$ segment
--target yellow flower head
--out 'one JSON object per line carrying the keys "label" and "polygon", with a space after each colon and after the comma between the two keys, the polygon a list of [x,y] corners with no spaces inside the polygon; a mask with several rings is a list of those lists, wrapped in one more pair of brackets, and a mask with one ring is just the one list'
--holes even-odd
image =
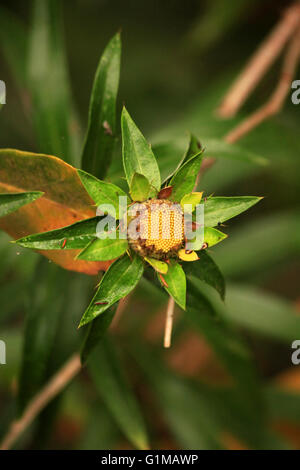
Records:
{"label": "yellow flower head", "polygon": [[140,205],[140,209],[137,215],[138,219],[133,219],[137,224],[137,230],[139,233],[138,239],[132,239],[129,233],[129,240],[133,248],[143,256],[149,256],[161,259],[167,259],[175,255],[183,245],[184,241],[184,216],[180,205],[167,200],[152,199]]}

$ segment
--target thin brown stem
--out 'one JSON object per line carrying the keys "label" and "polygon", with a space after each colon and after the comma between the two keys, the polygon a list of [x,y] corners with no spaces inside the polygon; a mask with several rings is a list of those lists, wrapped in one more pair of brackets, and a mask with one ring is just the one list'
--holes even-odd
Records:
{"label": "thin brown stem", "polygon": [[226,142],[233,143],[237,141],[256,127],[262,122],[271,116],[279,112],[282,107],[286,97],[290,90],[291,84],[300,56],[300,31],[298,31],[292,39],[285,55],[281,75],[277,86],[267,103],[252,114],[226,135],[225,138]]}
{"label": "thin brown stem", "polygon": [[299,2],[296,2],[286,10],[283,17],[263,42],[259,48],[254,54],[242,72],[238,77],[223,100],[217,112],[221,117],[226,118],[234,116],[266,72],[278,56],[286,43],[299,26],[300,20],[300,7]]}
{"label": "thin brown stem", "polygon": [[171,345],[171,340],[173,324],[175,303],[173,297],[169,296],[168,304],[166,314],[165,330],[164,337],[164,347],[168,349]]}
{"label": "thin brown stem", "polygon": [[76,354],[67,361],[67,362],[52,378],[30,402],[21,417],[13,422],[10,427],[0,446],[0,450],[7,450],[11,448],[21,434],[33,421],[41,411],[55,396],[59,394],[81,369],[80,355]]}

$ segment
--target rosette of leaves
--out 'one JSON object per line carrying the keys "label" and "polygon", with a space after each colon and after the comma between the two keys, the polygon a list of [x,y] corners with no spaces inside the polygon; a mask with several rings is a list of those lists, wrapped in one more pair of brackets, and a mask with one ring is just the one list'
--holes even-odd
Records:
{"label": "rosette of leaves", "polygon": [[[39,250],[68,250],[81,249],[76,259],[94,262],[112,262],[103,276],[92,300],[81,320],[80,326],[87,324],[108,310],[118,301],[129,294],[137,285],[145,270],[149,268],[154,269],[161,285],[183,310],[186,305],[186,274],[191,272],[216,288],[224,298],[224,284],[219,271],[210,257],[205,253],[205,249],[222,241],[228,236],[215,227],[244,211],[259,201],[260,197],[202,197],[202,192],[193,191],[202,162],[203,149],[193,137],[188,150],[174,172],[162,184],[158,164],[151,148],[125,108],[121,117],[123,166],[129,190],[128,194],[119,187],[82,170],[76,170],[85,189],[96,206],[105,206],[113,228],[105,231],[99,237],[97,227],[102,215],[86,219],[56,230],[30,235],[17,240],[18,245]],[[119,213],[119,199],[122,196],[126,202],[126,211],[130,212],[133,203],[138,203],[142,207],[138,213],[146,228],[150,226],[150,212],[164,208],[158,218],[158,236],[154,239],[141,232],[138,239],[131,239],[128,227],[121,223],[123,215]],[[200,202],[204,204],[205,217],[204,242],[196,251],[185,250],[185,230],[181,208],[182,204],[189,204],[192,212]],[[164,215],[173,210],[174,205],[178,208],[176,213],[171,212],[170,223],[170,232],[166,238],[161,228]],[[200,266],[195,268],[187,267],[191,262]],[[125,229],[127,235],[120,236]]]}
{"label": "rosette of leaves", "polygon": [[[120,35],[116,34],[109,42],[99,62],[94,81],[90,102],[88,126],[82,154],[82,169],[77,169],[62,159],[48,155],[31,153],[8,149],[0,150],[0,192],[11,193],[0,196],[0,227],[14,237],[21,246],[37,250],[64,268],[94,275],[101,271],[105,271],[99,284],[96,293],[81,320],[80,326],[90,323],[96,319],[99,326],[97,335],[89,340],[90,344],[105,331],[112,320],[117,302],[131,292],[144,274],[149,278],[149,270],[154,270],[157,281],[183,310],[186,306],[187,282],[185,277],[195,277],[215,288],[223,299],[225,294],[224,278],[206,250],[227,238],[218,228],[222,223],[246,210],[259,201],[260,197],[204,197],[202,193],[194,190],[203,158],[203,149],[195,137],[191,136],[188,148],[172,174],[162,181],[158,164],[153,151],[124,107],[121,118],[123,167],[128,185],[128,192],[105,179],[114,151],[116,136],[116,102],[119,82],[121,47]],[[191,206],[191,223],[193,228],[193,213],[199,203],[204,205],[204,237],[199,247],[192,251],[186,250],[182,208],[185,203]],[[125,213],[130,222],[130,212],[135,202],[142,207],[140,214],[143,228],[138,239],[132,239],[119,209],[120,196],[125,202]],[[103,213],[96,215],[96,206],[107,206],[105,217],[109,216],[112,228],[106,228],[105,236],[98,237],[97,225],[103,220]],[[158,237],[151,238],[149,232],[152,210],[159,212],[156,226]],[[162,227],[165,216],[170,218],[170,232],[165,238]],[[59,136],[62,130],[56,129]]]}

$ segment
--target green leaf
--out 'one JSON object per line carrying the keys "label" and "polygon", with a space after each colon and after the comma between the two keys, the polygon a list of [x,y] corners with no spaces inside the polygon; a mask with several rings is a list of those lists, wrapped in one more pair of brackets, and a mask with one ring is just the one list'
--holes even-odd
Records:
{"label": "green leaf", "polygon": [[211,197],[206,200],[204,204],[204,218],[205,226],[213,227],[230,219],[236,216],[245,211],[254,205],[262,199],[262,197],[250,196],[241,196],[237,197]]}
{"label": "green leaf", "polygon": [[172,296],[177,304],[184,310],[186,306],[186,277],[184,272],[180,264],[174,261],[170,261],[167,273],[162,276],[168,286],[164,285],[159,275],[158,277],[161,283],[164,287],[167,292]]}
{"label": "green leaf", "polygon": [[123,196],[124,197],[128,198],[125,192],[117,186],[111,183],[101,181],[95,177],[81,170],[77,170],[78,174],[83,185],[90,196],[94,201],[96,206],[108,204],[113,206],[114,209],[105,211],[112,216],[118,219],[120,215],[119,210],[119,197]]}
{"label": "green leaf", "polygon": [[[225,276],[228,276],[240,279],[243,277],[255,274],[255,280],[262,276],[269,275],[274,276],[274,267],[283,262],[293,261],[300,251],[300,214],[299,210],[290,211],[286,211],[261,216],[241,226],[234,227],[226,243],[218,247],[218,262]],[[250,250],[249,247],[255,247]]]}
{"label": "green leaf", "polygon": [[[0,288],[0,306],[1,304],[0,319],[1,323],[8,320],[13,322],[13,314],[21,310],[24,306],[24,295],[26,290],[26,286],[24,284],[24,279],[20,280],[14,280],[6,281],[5,284],[1,283]],[[5,274],[7,274],[7,270],[5,270]],[[19,294],[16,297],[16,292]],[[1,262],[2,264],[2,257]]]}
{"label": "green leaf", "polygon": [[216,43],[221,42],[222,38],[235,29],[236,25],[240,24],[244,21],[244,17],[247,16],[250,6],[254,8],[258,1],[259,0],[233,0],[228,4],[221,0],[215,0],[212,2],[208,2],[200,14],[195,17],[193,23],[186,34],[184,46],[188,48],[189,53],[193,52],[201,56],[216,44]]}
{"label": "green leaf", "polygon": [[33,103],[32,107],[34,123],[39,143],[39,151],[48,154],[56,155],[77,167],[79,163],[75,157],[79,154],[79,127],[76,113],[71,98],[71,93],[66,61],[63,37],[63,22],[60,2],[56,0],[34,0],[32,27],[30,31],[28,58],[28,83],[32,97]]}
{"label": "green leaf", "polygon": [[149,196],[151,189],[150,184],[147,178],[143,175],[139,173],[134,173],[130,186],[130,194],[133,201],[141,202],[147,200]]}
{"label": "green leaf", "polygon": [[[136,255],[133,255],[132,260],[126,255],[113,263],[105,273],[101,280],[99,287],[96,293],[80,322],[80,327],[90,322],[105,311],[116,302],[130,293],[138,283],[143,273],[143,264],[141,258]],[[97,304],[97,302],[105,302],[102,304]]]}
{"label": "green leaf", "polygon": [[19,239],[14,242],[21,246],[28,248],[42,250],[73,249],[84,249],[96,236],[96,232],[97,224],[101,218],[98,217],[93,217],[62,228],[50,231],[31,235]]}
{"label": "green leaf", "polygon": [[227,235],[214,228],[210,227],[204,227],[203,239],[200,235],[198,241],[195,236],[195,238],[191,240],[191,243],[193,243],[192,249],[196,251],[201,250],[204,244],[206,243],[208,247],[211,247],[217,244],[227,238]]}
{"label": "green leaf", "polygon": [[122,133],[122,145],[123,165],[129,187],[134,173],[139,173],[145,176],[153,189],[151,196],[160,190],[161,181],[160,174],[157,162],[151,148],[142,134],[136,126],[134,122],[125,108],[123,108],[121,121]]}
{"label": "green leaf", "polygon": [[202,151],[200,151],[186,162],[184,164],[175,174],[171,179],[170,184],[173,188],[172,194],[170,199],[174,201],[178,202],[188,193],[192,192],[194,188],[199,170],[201,165],[202,159],[203,158]]}
{"label": "green leaf", "polygon": [[279,386],[274,385],[270,384],[265,387],[264,392],[269,412],[272,420],[276,421],[281,420],[286,422],[288,421],[299,425],[300,421],[300,394],[296,391],[290,390],[290,391],[283,389]]}
{"label": "green leaf", "polygon": [[5,216],[25,205],[34,201],[43,195],[43,192],[34,191],[21,193],[0,194],[0,217]]}
{"label": "green leaf", "polygon": [[221,448],[220,437],[221,430],[219,421],[220,417],[212,412],[212,408],[206,397],[196,388],[195,384],[179,376],[166,367],[160,357],[152,351],[146,349],[145,344],[130,345],[133,359],[137,362],[144,374],[147,381],[155,394],[155,398],[160,406],[161,412],[170,432],[178,444],[177,448],[192,449],[217,449]]}
{"label": "green leaf", "polygon": [[202,145],[201,144],[199,140],[195,135],[191,133],[190,135],[188,148],[187,149],[183,157],[182,161],[180,165],[181,166],[185,163],[193,156],[199,153],[199,151],[203,151]]}
{"label": "green leaf", "polygon": [[18,390],[18,411],[21,413],[30,400],[38,391],[42,387],[47,376],[47,368],[49,364],[50,356],[53,351],[56,332],[65,302],[64,296],[57,295],[58,289],[63,286],[67,278],[68,273],[54,265],[50,265],[46,260],[41,259],[33,279],[29,283],[27,290],[30,294],[28,299],[27,306],[23,351]]}
{"label": "green leaf", "polygon": [[208,150],[210,156],[217,158],[224,158],[240,160],[246,162],[251,163],[262,166],[265,166],[269,164],[269,160],[265,158],[260,155],[250,151],[236,144],[228,144],[225,140],[221,139],[217,139],[205,138],[205,145]]}
{"label": "green leaf", "polygon": [[105,261],[114,259],[122,255],[128,248],[128,243],[127,239],[121,239],[117,237],[119,233],[117,230],[116,235],[117,238],[113,239],[108,238],[104,239],[99,239],[94,240],[78,255],[77,259],[83,259],[89,261]]}
{"label": "green leaf", "polygon": [[[217,162],[208,171],[204,173],[201,185],[208,193],[214,192],[217,186],[219,190],[226,187],[236,181],[248,177],[248,175],[261,171],[261,166],[265,166],[270,162],[259,153],[249,151],[248,147],[243,147],[232,144],[228,144],[222,140],[212,139],[204,133],[203,141],[210,157],[217,158]],[[164,184],[169,184],[170,180],[173,175],[184,161],[184,157],[175,171],[165,179],[165,175],[169,175],[170,169],[173,165],[174,160],[179,159],[186,144],[186,139],[179,137],[180,133],[180,126],[176,131],[171,141],[169,140],[153,145],[153,150],[158,160]],[[226,129],[214,130],[215,134],[219,133],[224,134]],[[190,154],[189,158],[200,150],[195,148],[194,153]],[[163,138],[171,138],[168,132]],[[195,124],[194,128],[198,129],[200,124]],[[215,103],[212,109],[216,107],[218,103]],[[212,133],[211,128],[208,133]],[[257,150],[260,147],[256,145]],[[219,178],[222,173],[222,179]],[[206,112],[210,113],[210,109]]]}
{"label": "green leaf", "polygon": [[[202,148],[200,141],[192,134],[190,134],[188,147],[179,163],[177,167],[164,181],[164,185],[168,186],[171,180],[172,176],[174,176],[177,172],[190,158],[198,153]],[[165,158],[169,156],[170,151],[171,158],[170,164],[173,163],[174,157],[177,149],[172,146],[174,145],[165,144],[164,146],[163,144],[160,146],[158,146],[158,150],[161,155]]]}
{"label": "green leaf", "polygon": [[259,333],[264,336],[270,337],[283,342],[289,344],[300,336],[300,317],[295,307],[290,302],[275,295],[269,294],[262,291],[257,288],[245,285],[231,285],[228,289],[226,300],[226,309],[222,309],[224,315],[228,320],[252,331]]}
{"label": "green leaf", "polygon": [[220,231],[214,228],[210,227],[204,227],[204,243],[207,243],[208,247],[211,247],[217,244],[225,239],[228,235],[223,233]]}
{"label": "green leaf", "polygon": [[120,362],[117,352],[112,343],[106,340],[97,347],[88,364],[89,371],[95,384],[96,388],[122,431],[135,448],[142,450],[149,448],[148,439],[143,418],[140,409],[139,405],[124,372],[125,368]]}
{"label": "green leaf", "polygon": [[13,13],[12,11],[1,6],[0,11],[0,29],[1,51],[12,72],[12,75],[19,87],[24,87],[27,78],[26,75],[26,65],[28,41],[28,35],[24,23],[20,20],[19,16]]}
{"label": "green leaf", "polygon": [[187,314],[194,327],[198,329],[200,334],[204,336],[213,349],[220,360],[235,380],[235,383],[244,395],[245,404],[251,408],[255,414],[262,413],[262,399],[258,384],[258,378],[251,355],[246,345],[230,325],[223,321],[216,321],[215,316],[219,316],[215,304],[208,298],[207,294],[201,285],[193,277],[193,281],[188,281],[187,298]]}
{"label": "green leaf", "polygon": [[200,258],[197,262],[185,263],[183,265],[184,270],[187,276],[195,277],[200,280],[208,284],[217,290],[223,300],[225,296],[225,281],[223,276],[220,270],[212,258],[204,251],[199,254]]}
{"label": "green leaf", "polygon": [[186,204],[190,204],[192,205],[192,209],[191,212],[193,212],[198,204],[199,204],[202,198],[202,192],[193,192],[189,193],[184,196],[183,197],[180,202],[182,209],[184,209],[184,205]]}
{"label": "green leaf", "polygon": [[166,274],[168,271],[168,264],[165,262],[155,259],[156,258],[144,257],[145,261],[149,263],[156,271],[162,274]]}
{"label": "green leaf", "polygon": [[86,363],[90,355],[102,339],[109,327],[113,319],[116,312],[117,307],[118,303],[116,303],[90,323],[87,328],[87,332],[81,349],[81,360],[82,364]]}
{"label": "green leaf", "polygon": [[116,102],[119,83],[121,52],[121,40],[119,32],[110,41],[106,47],[100,60],[95,77],[90,101],[88,127],[82,157],[82,168],[102,179],[106,176],[107,171],[112,158],[115,143],[116,123]]}

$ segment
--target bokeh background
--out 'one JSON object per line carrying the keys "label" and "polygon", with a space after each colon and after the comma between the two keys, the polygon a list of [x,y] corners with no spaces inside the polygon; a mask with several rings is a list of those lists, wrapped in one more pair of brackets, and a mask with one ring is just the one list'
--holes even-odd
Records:
{"label": "bokeh background", "polygon": [[[60,396],[52,402],[16,444],[17,448],[123,449],[136,447],[146,431],[152,448],[195,449],[228,448],[300,448],[300,366],[291,364],[292,341],[300,338],[300,221],[299,217],[300,169],[300,105],[293,105],[289,95],[282,111],[245,136],[231,156],[219,150],[217,163],[202,177],[201,189],[216,195],[263,195],[265,200],[224,227],[229,239],[210,251],[226,278],[227,294],[225,305],[221,305],[209,289],[206,294],[226,324],[226,328],[205,322],[197,328],[182,312],[177,312],[172,349],[163,351],[162,342],[166,297],[144,280],[132,296],[118,324],[111,335],[111,343],[93,359],[92,371],[85,369]],[[230,129],[269,98],[279,78],[282,56],[271,68],[234,119],[224,120],[217,117],[215,111],[232,82],[249,58],[279,19],[289,2],[269,0],[197,0],[179,1],[65,0],[53,3],[55,14],[60,15],[63,38],[56,46],[65,56],[70,89],[73,129],[77,140],[72,157],[74,165],[78,163],[87,121],[89,98],[97,63],[106,44],[116,31],[122,30],[122,63],[118,109],[124,103],[153,146],[163,173],[167,174],[177,163],[184,151],[190,130],[200,139],[210,157],[209,139],[221,140]],[[72,353],[80,348],[82,334],[75,328],[97,281],[87,276],[66,272],[36,254],[9,244],[9,236],[0,233],[0,338],[7,343],[7,365],[0,365],[0,435],[4,433],[13,417]],[[43,8],[37,12],[30,1],[0,1],[0,77],[7,85],[7,104],[0,110],[0,146],[55,154],[62,158],[67,135],[62,135],[59,144],[42,135],[38,124],[47,113],[48,99],[65,78],[56,73],[53,64],[37,98],[27,79],[28,51],[33,26],[44,25]],[[42,341],[47,317],[53,340],[50,352],[32,367],[23,353],[30,341]],[[108,178],[119,183],[122,172],[119,148]],[[241,370],[241,362],[234,359],[241,354],[249,358],[249,369]],[[35,51],[35,59],[43,61],[43,38],[42,34],[40,48]],[[121,368],[122,380],[111,373],[114,368]],[[247,392],[249,373],[253,388]],[[199,305],[199,316],[206,316]],[[105,384],[113,389],[109,395]]]}

